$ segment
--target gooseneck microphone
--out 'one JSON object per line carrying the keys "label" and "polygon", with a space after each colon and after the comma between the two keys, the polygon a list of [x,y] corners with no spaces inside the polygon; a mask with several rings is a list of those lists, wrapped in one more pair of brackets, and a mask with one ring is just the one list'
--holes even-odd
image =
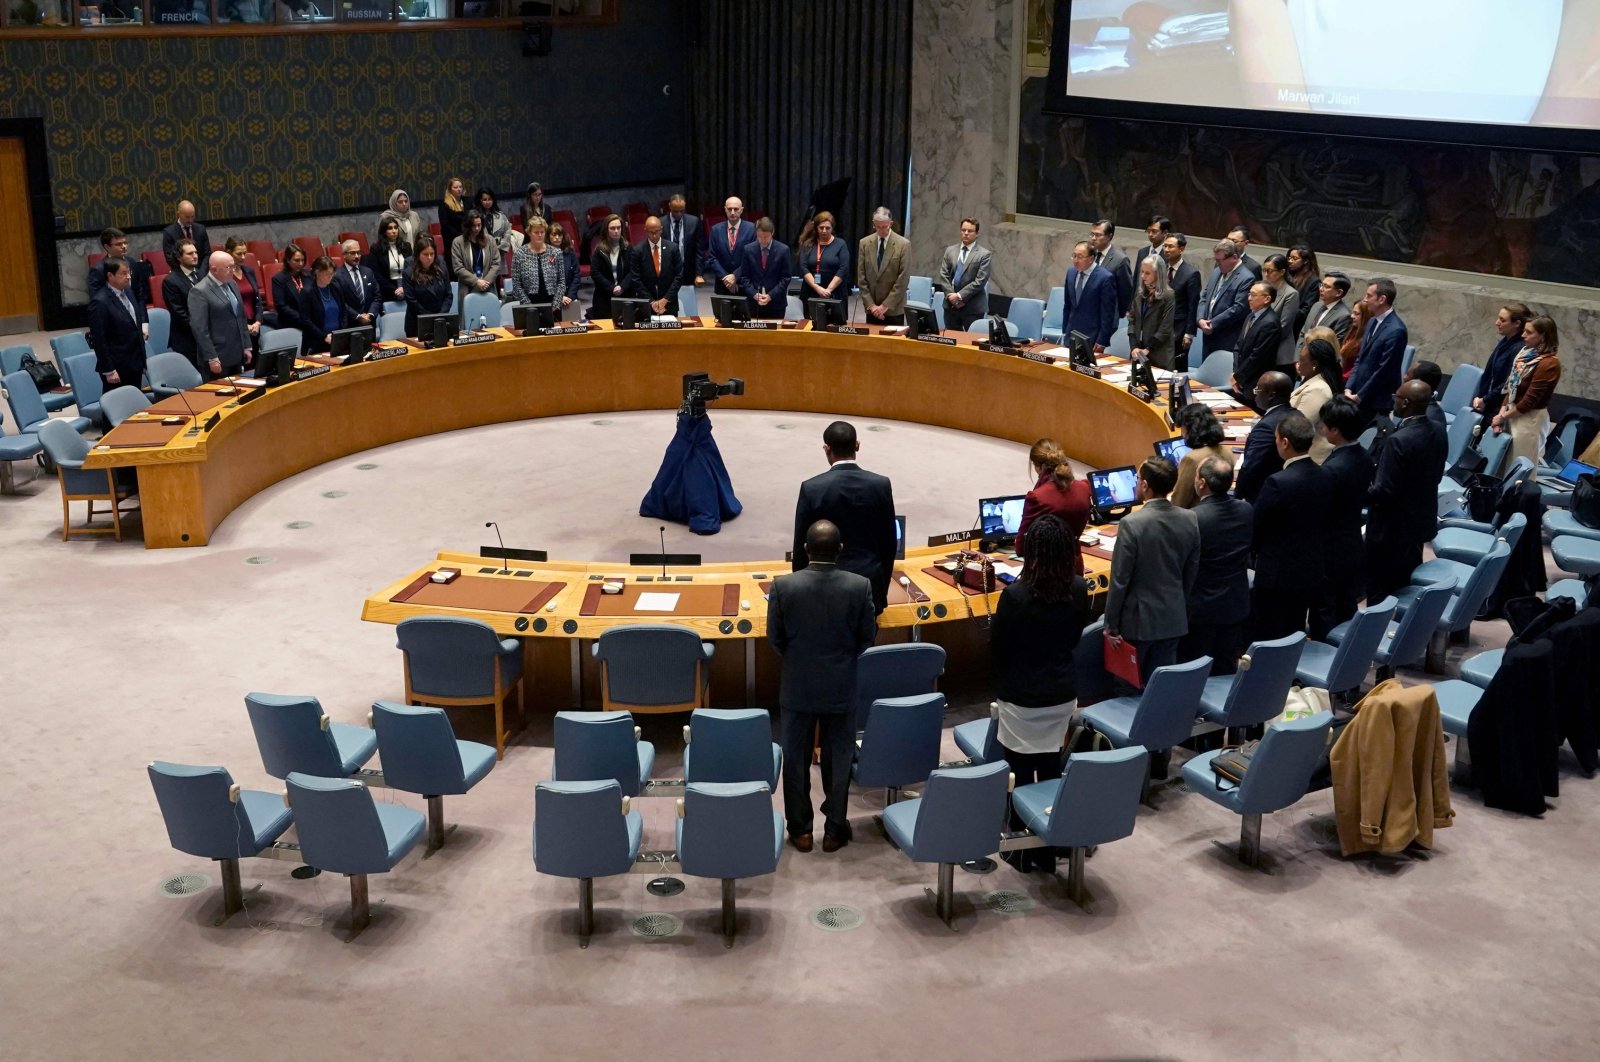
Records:
{"label": "gooseneck microphone", "polygon": [[201,425],[198,414],[193,408],[187,400],[185,391],[179,390],[176,394],[192,418],[194,429],[199,432]]}
{"label": "gooseneck microphone", "polygon": [[493,521],[487,521],[484,527],[491,527],[495,529],[502,553],[502,572],[509,575],[509,570],[503,538],[497,523]]}
{"label": "gooseneck microphone", "polygon": [[662,569],[662,578],[664,581],[667,577],[667,557],[665,548],[664,531],[664,524],[659,526],[659,531],[661,543]]}

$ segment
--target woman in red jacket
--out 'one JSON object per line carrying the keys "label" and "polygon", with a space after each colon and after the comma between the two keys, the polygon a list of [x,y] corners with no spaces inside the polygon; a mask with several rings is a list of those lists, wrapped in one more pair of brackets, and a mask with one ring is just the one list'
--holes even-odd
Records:
{"label": "woman in red jacket", "polygon": [[1030,463],[1036,478],[1035,487],[1026,496],[1017,537],[1017,555],[1027,559],[1027,534],[1031,523],[1044,513],[1053,513],[1065,524],[1071,535],[1074,573],[1081,576],[1084,570],[1079,537],[1086,527],[1090,506],[1090,496],[1087,482],[1076,478],[1072,468],[1058,442],[1049,438],[1040,438],[1030,449]]}

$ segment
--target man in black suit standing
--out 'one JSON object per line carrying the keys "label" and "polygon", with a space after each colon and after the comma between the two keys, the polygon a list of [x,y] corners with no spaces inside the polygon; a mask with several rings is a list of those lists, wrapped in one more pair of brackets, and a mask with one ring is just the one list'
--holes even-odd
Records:
{"label": "man in black suit standing", "polygon": [[740,260],[736,273],[738,288],[748,298],[753,318],[782,320],[787,312],[787,292],[789,280],[795,274],[789,247],[775,239],[775,227],[770,218],[763,217],[755,224],[756,238],[740,248]]}
{"label": "man in black suit standing", "polygon": [[1423,545],[1434,538],[1437,530],[1437,486],[1443,474],[1447,446],[1444,436],[1428,423],[1425,410],[1433,395],[1427,384],[1414,380],[1402,383],[1393,396],[1393,411],[1400,424],[1389,436],[1380,453],[1374,478],[1368,493],[1368,518],[1366,527],[1367,601],[1374,604],[1409,584],[1412,571],[1423,561]]}
{"label": "man in black suit standing", "polygon": [[1351,310],[1343,301],[1350,288],[1350,279],[1342,273],[1332,272],[1320,278],[1318,289],[1319,302],[1308,308],[1300,335],[1301,343],[1312,329],[1319,327],[1328,327],[1334,332],[1341,344],[1347,338],[1351,325]]}
{"label": "man in black suit standing", "polygon": [[1255,575],[1251,593],[1252,637],[1256,640],[1278,639],[1306,629],[1309,609],[1321,593],[1327,559],[1328,484],[1326,473],[1308,457],[1316,433],[1308,417],[1293,408],[1277,421],[1275,443],[1284,468],[1267,478],[1253,507],[1252,543]]}
{"label": "man in black suit standing", "polygon": [[1255,387],[1252,397],[1256,406],[1264,412],[1248,434],[1238,471],[1237,496],[1254,504],[1266,479],[1281,469],[1283,463],[1276,444],[1277,422],[1292,409],[1288,404],[1293,385],[1286,374],[1273,370],[1262,374]]}
{"label": "man in black suit standing", "polygon": [[179,241],[188,240],[195,244],[200,260],[208,260],[212,249],[206,228],[196,220],[196,208],[192,202],[184,200],[177,205],[176,220],[164,228],[162,236],[162,247],[163,253],[171,268],[176,270],[180,264]]}
{"label": "man in black suit standing", "polygon": [[1273,294],[1271,287],[1262,281],[1251,286],[1247,299],[1249,313],[1244,322],[1235,350],[1235,367],[1232,390],[1235,397],[1261,410],[1254,397],[1256,383],[1264,373],[1275,368],[1282,337],[1282,325],[1271,305]]}
{"label": "man in black suit standing", "polygon": [[342,264],[335,272],[331,285],[335,298],[344,309],[344,318],[351,322],[350,327],[374,324],[376,319],[381,293],[376,277],[370,268],[363,264],[359,242],[346,239],[341,248]]}
{"label": "man in black suit standing", "polygon": [[665,241],[675,247],[678,253],[680,268],[677,281],[678,285],[702,284],[704,279],[695,272],[702,255],[702,223],[699,217],[686,213],[686,201],[683,195],[675,194],[668,201],[668,213],[662,220]]}
{"label": "man in black suit standing", "polygon": [[1106,270],[1115,282],[1116,292],[1116,314],[1118,319],[1125,317],[1132,302],[1134,285],[1131,267],[1125,254],[1112,243],[1116,226],[1108,220],[1103,219],[1096,222],[1090,229],[1090,242],[1095,264]]}
{"label": "man in black suit standing", "polygon": [[145,307],[131,296],[132,270],[127,260],[111,259],[106,261],[106,286],[95,294],[89,305],[89,340],[96,354],[96,369],[104,378],[107,389],[123,385],[140,387],[146,364],[146,341],[148,334],[148,317]]}
{"label": "man in black suit standing", "polygon": [[1262,268],[1260,263],[1246,252],[1250,241],[1246,229],[1242,226],[1237,226],[1229,230],[1226,238],[1234,243],[1238,251],[1240,265],[1247,270],[1256,280],[1260,280],[1262,276]]}
{"label": "man in black suit standing", "polygon": [[151,303],[150,268],[146,262],[128,257],[129,243],[128,238],[122,230],[113,227],[102,230],[99,239],[105,257],[98,263],[90,267],[87,277],[87,290],[91,299],[107,286],[107,266],[113,261],[122,263],[129,273],[130,281],[127,291],[130,298],[141,306],[147,306]]}
{"label": "man in black suit standing", "polygon": [[887,606],[887,588],[894,568],[896,545],[892,484],[887,477],[861,469],[856,461],[859,445],[854,427],[846,421],[835,421],[824,430],[823,443],[830,470],[802,482],[797,505],[792,564],[796,572],[808,564],[806,531],[820,519],[836,524],[844,542],[837,566],[868,578],[877,613]]}
{"label": "man in black suit standing", "polygon": [[1179,647],[1180,662],[1208,655],[1213,659],[1211,674],[1233,674],[1249,640],[1250,592],[1248,573],[1251,552],[1252,508],[1249,503],[1229,495],[1235,472],[1230,462],[1212,455],[1199,464],[1196,475],[1197,502],[1192,508],[1200,530],[1200,553],[1195,583],[1188,597],[1189,628]]}
{"label": "man in black suit standing", "polygon": [[1398,289],[1390,278],[1378,277],[1368,285],[1363,303],[1368,313],[1359,354],[1346,382],[1346,394],[1357,401],[1369,425],[1380,412],[1389,412],[1392,406],[1392,393],[1403,381],[1402,365],[1405,349],[1409,344],[1407,327],[1393,308]]}
{"label": "man in black suit standing", "polygon": [[1145,230],[1148,246],[1140,248],[1132,264],[1132,275],[1136,277],[1144,259],[1151,256],[1157,256],[1157,265],[1162,264],[1162,259],[1165,240],[1171,236],[1173,231],[1171,219],[1159,214],[1152,217]]}
{"label": "man in black suit standing", "polygon": [[203,374],[205,370],[199,361],[188,309],[188,294],[200,277],[198,248],[192,240],[179,240],[177,249],[178,257],[176,266],[162,279],[164,302],[170,313],[169,344],[174,351],[184,354]]}
{"label": "man in black suit standing", "polygon": [[1187,240],[1183,233],[1174,233],[1166,238],[1161,249],[1161,266],[1167,270],[1168,286],[1173,291],[1174,307],[1173,334],[1175,338],[1176,367],[1178,371],[1186,371],[1188,364],[1187,357],[1197,329],[1198,309],[1202,285],[1202,279],[1198,270],[1184,259]]}
{"label": "man in black suit standing", "polygon": [[834,852],[852,839],[846,808],[854,746],[854,710],[857,658],[874,640],[877,629],[871,585],[863,576],[842,569],[837,562],[841,549],[840,529],[827,520],[819,520],[805,529],[804,546],[810,560],[802,569],[774,580],[768,600],[767,640],[782,659],[779,699],[783,761],[782,777],[786,824],[791,843],[801,852],[809,852],[814,844],[810,778],[814,734],[820,739],[825,852]]}
{"label": "man in black suit standing", "polygon": [[1352,618],[1366,587],[1366,569],[1362,530],[1367,497],[1373,474],[1373,461],[1356,439],[1361,431],[1361,413],[1354,402],[1340,394],[1323,403],[1317,429],[1334,448],[1321,464],[1327,480],[1328,502],[1327,551],[1329,569],[1323,592],[1312,611],[1310,634],[1323,642],[1331,628]]}
{"label": "man in black suit standing", "polygon": [[652,314],[677,316],[679,311],[679,280],[682,270],[682,264],[676,247],[663,239],[663,226],[660,218],[652,216],[645,223],[645,240],[632,248],[631,296],[649,300]]}

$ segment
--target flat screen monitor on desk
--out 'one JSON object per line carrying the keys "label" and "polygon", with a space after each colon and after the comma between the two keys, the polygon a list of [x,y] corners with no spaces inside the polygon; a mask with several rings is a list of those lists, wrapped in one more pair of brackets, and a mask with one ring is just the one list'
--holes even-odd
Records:
{"label": "flat screen monitor on desk", "polygon": [[284,385],[292,381],[295,363],[298,355],[296,347],[261,353],[258,357],[260,361],[257,371],[257,377],[266,379],[269,387]]}
{"label": "flat screen monitor on desk", "polygon": [[747,299],[742,295],[712,294],[711,301],[714,317],[720,327],[731,327],[737,322],[748,321],[750,317]]}
{"label": "flat screen monitor on desk", "polygon": [[525,334],[539,329],[555,327],[555,317],[553,304],[548,302],[514,304],[512,308],[514,326]]}
{"label": "flat screen monitor on desk", "polygon": [[982,537],[986,539],[999,539],[1016,536],[1020,526],[1025,497],[1020,495],[981,499],[979,520]]}
{"label": "flat screen monitor on desk", "polygon": [[330,356],[341,359],[342,364],[355,364],[361,361],[372,344],[375,334],[374,328],[369,325],[334,330],[331,334],[330,343]]}
{"label": "flat screen monitor on desk", "polygon": [[650,320],[651,309],[648,300],[632,298],[612,298],[612,317],[614,325],[617,329],[631,329]]}
{"label": "flat screen monitor on desk", "polygon": [[921,335],[937,336],[941,332],[936,313],[932,308],[918,304],[906,303],[906,315],[907,335],[914,339]]}
{"label": "flat screen monitor on desk", "polygon": [[820,331],[831,325],[845,325],[846,318],[842,302],[837,299],[814,299],[809,305],[809,317],[813,329]]}
{"label": "flat screen monitor on desk", "polygon": [[1072,363],[1088,367],[1094,367],[1096,362],[1090,337],[1083,333],[1074,330],[1068,337],[1068,344]]}
{"label": "flat screen monitor on desk", "polygon": [[418,316],[418,337],[428,349],[447,346],[457,333],[458,325],[458,314],[447,312],[434,314],[422,314]]}
{"label": "flat screen monitor on desk", "polygon": [[1174,373],[1168,380],[1168,414],[1169,420],[1175,417],[1177,412],[1193,402],[1191,381],[1187,375],[1182,373]]}
{"label": "flat screen monitor on desk", "polygon": [[1136,503],[1138,472],[1132,465],[1114,468],[1090,471],[1089,478],[1092,508],[1099,514],[1107,514],[1112,510],[1125,508]]}
{"label": "flat screen monitor on desk", "polygon": [[1156,455],[1169,460],[1176,466],[1190,450],[1183,436],[1179,435],[1168,439],[1156,441],[1153,445]]}
{"label": "flat screen monitor on desk", "polygon": [[903,560],[905,556],[906,530],[906,516],[897,514],[894,518],[896,538],[896,559]]}

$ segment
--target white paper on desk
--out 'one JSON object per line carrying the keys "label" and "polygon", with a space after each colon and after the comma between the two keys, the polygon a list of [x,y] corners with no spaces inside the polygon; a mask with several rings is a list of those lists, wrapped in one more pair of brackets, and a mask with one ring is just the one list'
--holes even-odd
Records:
{"label": "white paper on desk", "polygon": [[1159,382],[1163,382],[1179,374],[1171,370],[1168,370],[1157,367],[1152,367],[1154,378]]}
{"label": "white paper on desk", "polygon": [[1231,440],[1242,440],[1247,439],[1250,433],[1252,426],[1246,425],[1244,426],[1228,426],[1224,428],[1225,438]]}
{"label": "white paper on desk", "polygon": [[1015,577],[1020,575],[1023,569],[1023,565],[996,561],[993,565],[994,569],[997,574],[1009,575]]}
{"label": "white paper on desk", "polygon": [[675,612],[681,594],[674,593],[646,592],[639,595],[634,607],[636,611]]}
{"label": "white paper on desk", "polygon": [[1127,383],[1131,378],[1131,374],[1126,371],[1102,372],[1102,380],[1113,383]]}

